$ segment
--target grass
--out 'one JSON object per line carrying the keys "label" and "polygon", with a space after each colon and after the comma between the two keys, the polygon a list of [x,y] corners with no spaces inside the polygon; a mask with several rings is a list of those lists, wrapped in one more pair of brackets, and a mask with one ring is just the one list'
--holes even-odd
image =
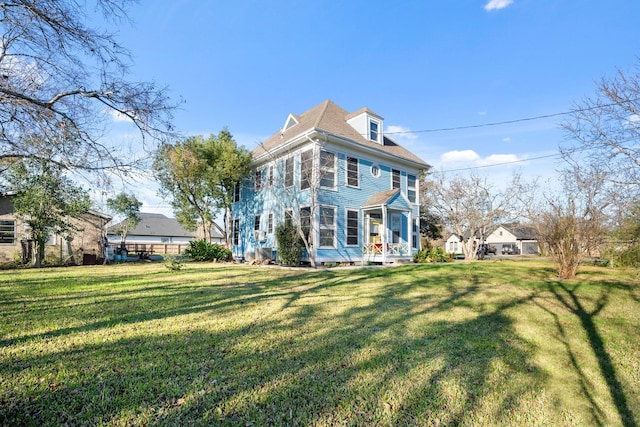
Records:
{"label": "grass", "polygon": [[634,425],[640,421],[640,295],[637,272],[584,266],[575,281],[558,282],[553,265],[542,262],[484,261],[467,264],[415,265],[381,269],[338,269],[309,271],[213,264],[186,264],[181,271],[168,271],[163,265],[151,264],[3,271],[0,275],[0,425],[546,425]]}

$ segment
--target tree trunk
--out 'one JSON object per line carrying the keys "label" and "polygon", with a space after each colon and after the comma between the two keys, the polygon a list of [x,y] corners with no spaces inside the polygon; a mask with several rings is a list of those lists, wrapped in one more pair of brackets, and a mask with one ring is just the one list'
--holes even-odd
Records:
{"label": "tree trunk", "polygon": [[35,254],[34,265],[34,267],[39,268],[42,266],[42,262],[44,258],[45,248],[45,241],[36,241],[36,246],[37,246]]}

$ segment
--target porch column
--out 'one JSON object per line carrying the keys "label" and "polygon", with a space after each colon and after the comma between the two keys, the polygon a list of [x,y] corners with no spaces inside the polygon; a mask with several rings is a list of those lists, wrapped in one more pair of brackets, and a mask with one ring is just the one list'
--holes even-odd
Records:
{"label": "porch column", "polygon": [[387,219],[387,209],[386,205],[381,205],[382,215],[382,229],[380,235],[381,235],[382,253],[382,260],[383,264],[386,263],[387,253],[387,236],[388,232]]}
{"label": "porch column", "polygon": [[407,217],[408,215],[408,240],[407,238],[408,244],[408,255],[412,255],[413,245],[413,232],[414,226],[413,222],[412,213],[413,212],[409,211]]}

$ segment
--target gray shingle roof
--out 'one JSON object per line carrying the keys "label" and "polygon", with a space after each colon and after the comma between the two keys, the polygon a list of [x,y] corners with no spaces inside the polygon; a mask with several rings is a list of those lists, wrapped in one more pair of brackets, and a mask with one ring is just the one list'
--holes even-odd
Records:
{"label": "gray shingle roof", "polygon": [[[136,227],[128,232],[129,235],[142,236],[182,237],[196,237],[197,232],[185,230],[177,220],[158,213],[139,213],[140,221]],[[117,223],[108,228],[108,234],[114,234],[121,223]],[[212,237],[221,237],[218,229],[212,228]]]}
{"label": "gray shingle roof", "polygon": [[384,137],[383,145],[369,140],[359,133],[346,121],[364,110],[377,117],[381,117],[365,107],[353,113],[348,112],[330,100],[327,100],[300,115],[293,115],[299,123],[283,131],[279,131],[268,138],[253,151],[254,158],[259,158],[272,152],[281,144],[304,133],[312,130],[323,131],[336,136],[349,139],[355,143],[378,151],[415,162],[426,168],[430,167],[427,163],[389,138]]}
{"label": "gray shingle roof", "polygon": [[363,203],[362,207],[369,207],[380,206],[388,203],[394,196],[400,192],[400,189],[391,189],[389,190],[383,191],[376,193],[371,197],[364,203]]}

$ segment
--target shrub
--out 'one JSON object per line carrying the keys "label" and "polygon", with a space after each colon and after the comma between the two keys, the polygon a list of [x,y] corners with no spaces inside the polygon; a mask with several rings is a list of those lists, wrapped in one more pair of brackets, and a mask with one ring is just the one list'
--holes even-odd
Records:
{"label": "shrub", "polygon": [[181,270],[182,266],[182,260],[179,256],[171,255],[166,255],[164,259],[164,265],[168,270],[173,271],[177,271]]}
{"label": "shrub", "polygon": [[232,251],[216,243],[210,243],[204,240],[198,240],[189,242],[189,247],[185,250],[184,254],[195,261],[229,261],[232,255]]}
{"label": "shrub", "polygon": [[275,231],[277,242],[277,248],[278,260],[280,264],[293,265],[298,265],[303,253],[304,245],[296,227],[292,223],[285,222],[276,227]]}
{"label": "shrub", "polygon": [[602,259],[607,261],[607,265],[610,265],[611,261],[613,261],[615,266],[638,267],[640,266],[640,245],[636,244],[624,249],[618,249],[610,248],[602,252],[601,257]]}
{"label": "shrub", "polygon": [[417,263],[426,263],[445,262],[449,262],[449,255],[445,253],[444,249],[440,247],[436,247],[432,248],[424,248],[414,255],[414,261]]}

